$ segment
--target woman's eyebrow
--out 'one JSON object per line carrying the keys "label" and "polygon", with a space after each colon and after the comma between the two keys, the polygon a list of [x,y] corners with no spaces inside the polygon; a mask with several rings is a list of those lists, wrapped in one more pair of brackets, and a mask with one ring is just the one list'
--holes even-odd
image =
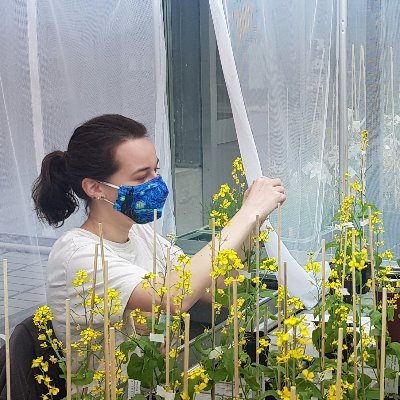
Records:
{"label": "woman's eyebrow", "polygon": [[[151,167],[142,167],[144,168],[140,168],[133,172],[132,175],[136,174],[136,173],[145,171],[149,169],[151,169]],[[158,166],[159,162],[159,158],[157,157],[156,167]]]}

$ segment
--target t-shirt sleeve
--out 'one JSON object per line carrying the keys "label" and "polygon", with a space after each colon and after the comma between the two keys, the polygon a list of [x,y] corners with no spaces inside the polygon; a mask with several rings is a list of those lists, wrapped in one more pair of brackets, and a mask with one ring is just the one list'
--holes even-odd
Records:
{"label": "t-shirt sleeve", "polygon": [[[66,283],[68,294],[71,300],[71,305],[75,306],[75,312],[80,312],[84,318],[85,313],[82,296],[88,298],[89,290],[93,285],[94,278],[95,280],[95,294],[104,299],[104,288],[103,269],[101,255],[99,254],[97,261],[97,270],[96,277],[94,277],[94,247],[89,245],[78,248],[72,255],[66,266]],[[146,270],[130,262],[119,256],[111,250],[104,246],[104,258],[108,264],[108,287],[119,293],[119,300],[121,303],[119,309],[113,314],[111,319],[120,320],[133,290],[143,279],[146,273]],[[86,271],[89,282],[82,285],[78,285],[77,275],[80,270]]]}

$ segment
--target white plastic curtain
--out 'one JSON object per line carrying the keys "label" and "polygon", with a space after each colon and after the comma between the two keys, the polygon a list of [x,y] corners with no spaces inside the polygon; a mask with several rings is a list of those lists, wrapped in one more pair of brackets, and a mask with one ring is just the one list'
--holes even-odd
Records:
{"label": "white plastic curtain", "polygon": [[[281,178],[287,191],[287,200],[282,209],[282,239],[300,261],[304,261],[307,252],[317,250],[325,227],[329,228],[329,220],[333,214],[336,194],[334,188],[336,183],[338,164],[337,150],[336,61],[336,4],[330,0],[315,1],[299,0],[268,1],[264,0],[231,1],[210,0],[210,4],[223,3],[224,17],[229,28],[229,34],[246,110],[264,175]],[[233,109],[237,99],[230,97]],[[225,76],[229,92],[230,79]]]}
{"label": "white plastic curtain", "polygon": [[161,172],[169,186],[170,192],[162,228],[163,233],[174,232],[173,203],[170,166],[170,146],[167,120],[165,52],[164,31],[161,0],[145,0],[138,2],[127,0],[77,1],[26,0],[0,2],[0,191],[0,242],[11,242],[33,244],[39,239],[39,244],[46,244],[45,237],[57,237],[69,227],[80,225],[84,216],[82,211],[68,220],[63,228],[54,231],[38,223],[32,207],[31,192],[32,183],[39,173],[41,161],[45,154],[57,149],[64,150],[75,127],[86,120],[103,113],[119,113],[144,123],[156,147],[160,160]]}
{"label": "white plastic curtain", "polygon": [[[166,90],[166,60],[161,0],[100,0],[59,1],[47,0],[23,0],[19,1],[0,1],[0,255],[9,259],[9,309],[11,327],[33,312],[39,305],[45,303],[44,279],[47,254],[54,240],[66,230],[81,225],[85,217],[83,208],[68,219],[63,227],[55,230],[39,223],[33,209],[31,197],[32,184],[39,174],[41,162],[44,155],[54,150],[65,150],[74,129],[83,122],[95,116],[107,113],[122,114],[144,123],[155,145],[160,161],[161,173],[169,186],[170,194],[165,208],[163,222],[157,225],[164,235],[175,231],[169,136],[167,117]],[[3,292],[0,288],[0,332],[3,318]],[[0,282],[2,287],[3,281],[1,272]]]}
{"label": "white plastic curtain", "polygon": [[[210,0],[210,5],[222,3],[226,22],[247,115],[264,175],[282,178],[288,198],[282,209],[282,233],[284,242],[300,262],[304,262],[308,252],[318,251],[322,237],[330,238],[333,228],[331,220],[337,209],[340,197],[338,131],[339,127],[338,100],[339,49],[338,42],[338,1],[326,0]],[[367,156],[367,176],[368,198],[382,210],[386,228],[386,244],[398,254],[398,228],[400,220],[399,138],[400,130],[400,3],[395,0],[372,1],[366,0],[347,1],[347,105],[348,145],[349,171],[353,176],[359,168],[359,136],[362,129],[370,130],[370,145]],[[231,96],[230,100],[233,109],[238,99]],[[231,84],[230,76],[225,76],[227,87]]]}

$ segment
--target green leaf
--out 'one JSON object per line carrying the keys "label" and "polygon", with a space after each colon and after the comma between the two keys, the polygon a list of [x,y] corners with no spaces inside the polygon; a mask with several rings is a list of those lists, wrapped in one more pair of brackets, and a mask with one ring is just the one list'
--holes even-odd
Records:
{"label": "green leaf", "polygon": [[197,352],[204,356],[208,357],[211,351],[211,349],[204,349],[202,345],[203,341],[204,341],[209,338],[204,334],[200,334],[195,340],[193,345]]}
{"label": "green leaf", "polygon": [[212,371],[208,371],[208,374],[210,377],[215,383],[220,382],[225,380],[227,376],[227,372],[225,368],[219,368],[219,369]]}
{"label": "green leaf", "polygon": [[84,386],[89,384],[93,381],[94,371],[83,368],[84,369],[80,369],[77,373],[72,375],[72,383],[73,383],[78,386]]}
{"label": "green leaf", "polygon": [[396,355],[397,358],[400,359],[400,343],[396,342],[390,342],[386,347],[386,353],[389,354]]}
{"label": "green leaf", "polygon": [[137,343],[134,341],[128,341],[121,343],[120,350],[127,358],[130,352],[134,351],[137,347]]}
{"label": "green leaf", "polygon": [[369,389],[365,391],[365,399],[370,400],[379,400],[380,398],[380,393],[379,389]]}
{"label": "green leaf", "polygon": [[387,317],[389,321],[394,321],[394,306],[392,305],[388,305],[387,308]]}
{"label": "green leaf", "polygon": [[147,400],[145,396],[142,394],[136,394],[130,399],[135,400]]}
{"label": "green leaf", "polygon": [[371,377],[366,374],[361,374],[360,379],[360,387],[367,387],[372,381]]}
{"label": "green leaf", "polygon": [[380,311],[376,310],[376,311],[371,312],[370,316],[371,324],[372,325],[377,329],[380,331],[382,327],[381,321],[382,319],[382,315]]}
{"label": "green leaf", "polygon": [[142,379],[142,375],[144,364],[144,360],[141,356],[140,358],[135,352],[131,356],[127,366],[127,370],[128,376],[129,378],[134,379],[140,380]]}
{"label": "green leaf", "polygon": [[223,349],[223,360],[222,358],[223,363],[228,375],[228,379],[233,380],[234,370],[233,347],[229,348]]}

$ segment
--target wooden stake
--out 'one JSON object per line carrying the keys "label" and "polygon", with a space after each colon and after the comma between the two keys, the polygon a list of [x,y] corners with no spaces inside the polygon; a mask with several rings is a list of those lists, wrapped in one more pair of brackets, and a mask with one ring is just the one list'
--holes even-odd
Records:
{"label": "wooden stake", "polygon": [[[371,288],[373,296],[373,308],[375,312],[377,309],[376,286],[375,266],[374,247],[373,235],[372,216],[371,208],[369,205],[368,209],[369,229],[369,251],[370,255],[371,275],[371,279],[372,281]],[[379,373],[380,374],[378,362],[379,358],[379,348],[377,344],[376,346],[377,373],[379,377]],[[375,335],[376,343],[378,343],[379,337]]]}
{"label": "wooden stake", "polygon": [[[278,280],[278,300],[277,305],[278,323],[277,330],[278,332],[281,328],[282,320],[281,313],[281,302],[279,299],[279,291],[281,287],[281,207],[280,203],[278,203],[277,212],[277,225],[278,247],[278,276],[277,274]],[[282,388],[281,376],[281,372],[279,369],[278,371],[278,389]]]}
{"label": "wooden stake", "polygon": [[189,362],[189,355],[190,347],[189,349],[190,335],[189,337],[190,329],[190,314],[186,312],[185,319],[185,332],[184,353],[184,363],[183,390],[184,394],[186,397],[184,398],[189,398],[188,396],[189,392],[188,388],[189,384],[188,376]]}
{"label": "wooden stake", "polygon": [[[215,307],[216,285],[216,279],[212,278],[211,281],[211,294],[212,298],[211,311],[211,321],[212,343],[212,349],[215,349],[216,344],[215,325]],[[211,220],[212,239],[211,242],[211,254],[212,270],[214,266],[215,254],[215,247],[216,231],[215,220],[214,216]],[[214,381],[211,388],[211,399],[214,400],[216,399],[215,385]]]}
{"label": "wooden stake", "polygon": [[[211,283],[212,305],[212,311],[211,320],[213,340],[213,350],[215,347],[215,306],[216,284],[216,280],[212,277]],[[212,236],[211,245],[211,254],[212,268],[213,268],[215,257],[215,224],[215,218],[212,218],[211,221]]]}
{"label": "wooden stake", "polygon": [[291,386],[290,396],[290,400],[296,400],[296,386]]}
{"label": "wooden stake", "polygon": [[341,382],[342,366],[343,346],[343,328],[339,328],[338,337],[338,342],[337,363],[337,367],[336,388],[336,400],[340,400],[341,396]]}
{"label": "wooden stake", "polygon": [[[156,265],[157,267],[157,259],[156,255],[157,243],[157,232],[156,228],[157,214],[157,209],[154,209],[153,212],[153,274],[155,275],[157,270]],[[152,333],[154,333],[155,325],[155,317],[156,319],[154,308],[155,310],[156,301],[155,282],[155,278],[152,278],[152,317],[151,315],[152,321]]]}
{"label": "wooden stake", "polygon": [[71,371],[72,367],[71,342],[71,328],[70,299],[66,299],[65,303],[66,311],[66,368],[66,391],[67,389],[66,398],[67,400],[71,400],[72,396],[72,375]]}
{"label": "wooden stake", "polygon": [[[357,304],[357,300],[356,281],[355,266],[352,269],[352,289],[353,293],[352,297],[353,303],[353,339],[354,361],[353,369],[354,381],[354,385],[355,399],[358,399],[357,388],[358,373],[357,358],[357,309],[356,311]],[[353,227],[352,232],[352,255],[354,255],[355,249],[355,230]],[[361,334],[361,328],[360,331]]]}
{"label": "wooden stake", "polygon": [[117,386],[116,377],[116,369],[115,348],[116,344],[115,335],[115,329],[114,327],[110,327],[109,331],[110,335],[110,361],[111,383],[110,381],[111,389],[111,400],[115,400],[117,399],[116,394],[116,384]]}
{"label": "wooden stake", "polygon": [[387,316],[387,288],[383,288],[382,293],[382,330],[381,334],[380,359],[380,386],[379,384],[380,392],[380,400],[383,400],[384,398],[385,382],[384,373],[386,366],[386,338]]}
{"label": "wooden stake", "polygon": [[93,326],[93,321],[94,315],[93,310],[94,306],[95,294],[96,283],[97,277],[98,255],[98,252],[99,244],[96,244],[95,247],[94,268],[93,271],[92,293],[91,298],[90,318],[89,328]]}
{"label": "wooden stake", "polygon": [[236,278],[233,282],[233,301],[234,317],[233,315],[234,323],[234,399],[239,399],[239,386],[240,382],[239,371],[239,341],[238,337],[239,331],[238,326],[237,303],[237,281]]}
{"label": "wooden stake", "polygon": [[[344,254],[343,258],[342,275],[342,288],[344,288],[344,284],[346,275],[347,254],[347,227],[344,227],[344,243],[343,254]],[[341,297],[343,300],[343,293],[342,291]]]}
{"label": "wooden stake", "polygon": [[110,344],[109,337],[109,315],[108,292],[108,262],[104,260],[103,270],[104,292],[104,307],[103,330],[103,336],[104,340],[103,341],[105,365],[105,400],[109,400],[110,396],[110,355],[109,351],[110,349],[109,342]]}
{"label": "wooden stake", "polygon": [[3,279],[4,295],[4,312],[5,334],[5,341],[6,363],[6,380],[7,398],[11,400],[11,371],[10,348],[10,341],[9,318],[9,307],[8,303],[9,299],[8,292],[8,264],[7,259],[3,259],[3,273],[4,281]]}
{"label": "wooden stake", "polygon": [[375,271],[375,263],[373,245],[374,245],[373,240],[373,233],[372,218],[371,207],[368,207],[369,223],[369,246],[370,252],[371,274],[372,284],[371,286],[373,294],[373,303],[374,311],[376,311],[377,307],[376,292]]}
{"label": "wooden stake", "polygon": [[166,295],[166,391],[170,392],[170,274],[171,266],[170,246],[167,249],[167,263],[166,282],[166,286],[167,290]]}
{"label": "wooden stake", "polygon": [[[258,352],[259,347],[260,331],[260,308],[259,304],[260,300],[260,286],[259,282],[260,276],[260,242],[259,244],[260,236],[260,223],[259,214],[256,217],[256,252],[255,256],[256,256],[255,262],[256,260],[256,317],[255,315],[256,321],[256,364],[259,364],[259,360],[260,356]],[[260,384],[259,367],[256,370],[256,380],[258,384]]]}
{"label": "wooden stake", "polygon": [[321,367],[323,371],[325,368],[325,326],[326,324],[325,319],[326,285],[326,273],[325,269],[326,255],[326,242],[324,238],[322,241],[322,261],[321,265],[322,271],[322,283],[321,306],[321,361]]}
{"label": "wooden stake", "polygon": [[[284,321],[288,318],[288,298],[287,277],[287,264],[286,260],[283,264],[284,276]],[[289,385],[288,384],[289,378],[289,363],[287,359],[285,362],[285,386]],[[285,345],[285,355],[289,354],[288,353],[288,343],[286,340]],[[287,333],[287,325],[284,323],[283,326],[284,332]]]}

